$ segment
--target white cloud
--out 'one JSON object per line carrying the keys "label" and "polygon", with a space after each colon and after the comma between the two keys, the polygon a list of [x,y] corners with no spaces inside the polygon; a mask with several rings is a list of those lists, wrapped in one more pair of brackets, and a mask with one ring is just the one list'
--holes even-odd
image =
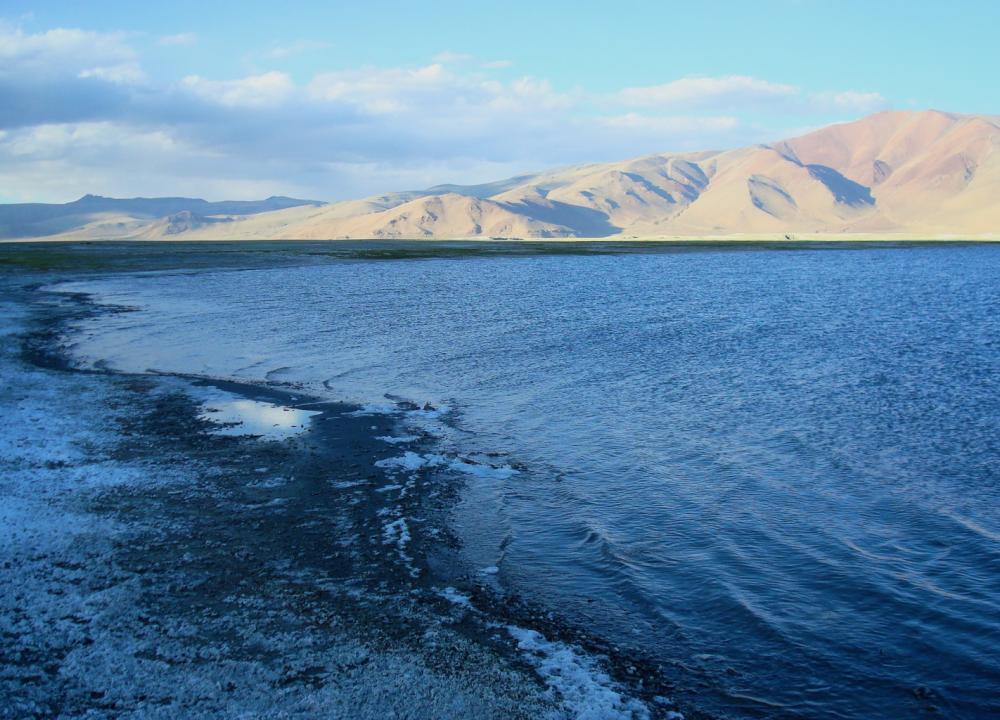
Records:
{"label": "white cloud", "polygon": [[137,63],[123,63],[116,65],[90,68],[82,70],[78,73],[78,77],[83,79],[90,78],[96,78],[108,82],[122,85],[143,83],[148,77]]}
{"label": "white cloud", "polygon": [[837,112],[868,113],[885,108],[889,105],[886,100],[880,93],[874,92],[844,91],[840,92],[827,92],[815,93],[810,96],[810,102],[816,110],[829,110]]}
{"label": "white cloud", "polygon": [[0,20],[0,127],[9,128],[53,122],[94,119],[126,111],[133,87],[145,81],[138,55],[125,41],[125,35],[120,33],[100,33],[74,29],[58,28],[38,33],[27,33],[20,28]]}
{"label": "white cloud", "polygon": [[[32,34],[0,22],[0,186],[13,186],[37,199],[70,199],[86,192],[208,195],[287,194],[329,199],[450,182],[477,182],[556,165],[615,159],[653,152],[728,147],[781,137],[779,127],[761,128],[748,120],[759,108],[794,113],[797,126],[835,114],[857,114],[885,103],[879,94],[853,91],[809,93],[790,85],[740,75],[690,78],[602,95],[558,88],[545,78],[526,76],[510,79],[489,70],[510,65],[447,54],[424,66],[336,69],[296,82],[291,75],[268,67],[243,77],[219,78],[195,73],[179,80],[147,76],[140,56],[121,34],[58,29]],[[270,49],[274,60],[326,46],[310,40]]]}
{"label": "white cloud", "polygon": [[579,93],[560,93],[555,90],[549,81],[527,77],[523,77],[512,82],[505,87],[505,91],[498,94],[490,106],[496,109],[509,111],[534,112],[538,110],[551,110],[568,109],[581,102],[582,98]]}
{"label": "white cloud", "polygon": [[568,108],[575,103],[573,95],[556,92],[548,81],[525,77],[509,83],[502,83],[479,74],[457,73],[438,63],[412,69],[367,69],[318,74],[309,85],[308,92],[314,100],[344,102],[372,114],[396,114],[418,111],[435,115],[462,113],[467,116],[492,111],[519,112]]}
{"label": "white cloud", "polygon": [[295,87],[289,75],[281,72],[272,71],[263,74],[250,76],[238,80],[222,81],[213,81],[194,75],[183,78],[182,87],[209,103],[235,108],[270,108],[281,104],[294,93]]}
{"label": "white cloud", "polygon": [[247,199],[265,197],[274,193],[302,196],[310,188],[273,175],[275,169],[227,155],[182,138],[169,129],[143,129],[112,122],[43,125],[0,134],[0,187],[17,188],[24,201],[39,197],[61,200],[73,199],[92,191],[119,197],[168,195],[182,192],[217,199]]}
{"label": "white cloud", "polygon": [[480,66],[485,69],[504,69],[513,66],[513,62],[509,60],[496,60],[492,61],[485,62]]}
{"label": "white cloud", "polygon": [[715,131],[722,130],[732,130],[741,126],[738,118],[731,116],[701,117],[681,116],[651,116],[634,113],[604,117],[599,120],[604,126],[633,129],[645,129],[671,133],[692,132],[710,129]]}
{"label": "white cloud", "polygon": [[34,160],[51,160],[60,158],[71,152],[85,151],[92,159],[96,159],[102,154],[108,152],[133,154],[138,151],[177,152],[180,144],[166,132],[159,130],[122,132],[118,124],[107,122],[88,123],[54,124],[41,125],[9,133],[6,138],[0,138],[3,142],[2,151],[9,156],[30,158]]}
{"label": "white cloud", "polygon": [[700,109],[718,107],[738,107],[792,97],[800,92],[795,86],[772,82],[748,76],[730,75],[719,77],[689,77],[654,86],[624,88],[614,98],[625,106],[642,107],[662,107],[680,110]]}
{"label": "white cloud", "polygon": [[162,46],[187,46],[195,44],[198,38],[196,34],[191,32],[160,36],[157,43]]}
{"label": "white cloud", "polygon": [[720,109],[731,111],[749,110],[765,110],[802,113],[817,112],[869,112],[886,106],[886,100],[877,92],[841,91],[809,93],[794,85],[769,81],[749,76],[728,75],[717,77],[689,77],[658,85],[623,89],[613,96],[612,101],[629,107],[660,108],[675,112]]}
{"label": "white cloud", "polygon": [[27,33],[0,20],[0,75],[30,74],[41,78],[65,75],[76,75],[84,70],[122,66],[136,63],[138,59],[134,50],[128,46],[123,33],[101,33],[74,29],[58,28],[35,34]]}
{"label": "white cloud", "polygon": [[413,69],[377,69],[373,68],[325,73],[317,75],[308,86],[309,95],[315,100],[344,102],[357,106],[368,112],[379,114],[399,112],[413,106],[427,104],[430,100],[452,95],[456,76],[439,63]]}
{"label": "white cloud", "polygon": [[644,152],[691,151],[724,148],[764,139],[764,135],[755,127],[743,122],[738,117],[725,115],[713,116],[673,116],[651,115],[630,112],[624,114],[601,117],[596,120],[598,125],[622,138],[634,137],[649,150],[637,149],[639,155]]}

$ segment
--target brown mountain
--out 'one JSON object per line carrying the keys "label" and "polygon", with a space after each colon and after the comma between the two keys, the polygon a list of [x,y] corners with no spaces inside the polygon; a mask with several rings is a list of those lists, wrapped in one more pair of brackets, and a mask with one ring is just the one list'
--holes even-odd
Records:
{"label": "brown mountain", "polygon": [[[572,167],[479,186],[447,186],[319,206],[305,206],[227,218],[227,222],[193,221],[121,225],[128,236],[198,239],[301,238],[627,237],[782,236],[786,235],[893,236],[1000,236],[1000,117],[951,114],[937,111],[890,111],[848,123],[830,126],[790,140],[726,151],[658,154],[620,162]],[[100,228],[76,227],[60,237],[101,234]]]}

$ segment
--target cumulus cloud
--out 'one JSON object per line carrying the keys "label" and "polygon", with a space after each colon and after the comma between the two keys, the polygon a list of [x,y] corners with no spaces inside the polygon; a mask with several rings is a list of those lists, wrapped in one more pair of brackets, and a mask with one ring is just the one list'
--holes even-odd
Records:
{"label": "cumulus cloud", "polygon": [[78,77],[83,79],[90,78],[95,78],[116,84],[136,84],[144,82],[147,78],[144,72],[137,63],[122,63],[116,65],[92,67],[80,71]]}
{"label": "cumulus cloud", "polygon": [[125,41],[123,33],[101,33],[74,29],[58,28],[35,34],[27,33],[0,20],[0,76],[30,76],[35,80],[76,74],[88,68],[93,70],[136,64],[139,56]]}
{"label": "cumulus cloud", "polygon": [[443,64],[435,63],[423,67],[382,69],[372,68],[324,73],[318,75],[309,83],[308,94],[315,101],[340,102],[352,105],[374,114],[396,113],[439,100],[452,98],[456,75],[446,70]]}
{"label": "cumulus cloud", "polygon": [[774,82],[750,76],[728,75],[716,77],[687,77],[659,85],[625,88],[613,96],[613,101],[632,107],[669,109],[673,111],[723,109],[747,109],[766,108],[800,113],[815,112],[867,112],[884,107],[887,101],[878,93],[850,91],[808,93],[794,85]]}
{"label": "cumulus cloud", "polygon": [[[18,188],[34,199],[67,199],[89,192],[134,195],[189,193],[218,198],[278,193],[332,199],[447,182],[478,182],[554,165],[613,159],[659,151],[726,147],[774,138],[776,129],[759,127],[744,116],[748,109],[778,102],[799,112],[858,113],[885,102],[878,94],[848,91],[808,94],[793,86],[745,76],[688,78],[596,96],[581,88],[559,89],[546,79],[527,75],[504,79],[489,70],[509,65],[505,62],[486,63],[444,54],[423,66],[337,69],[297,78],[268,66],[242,77],[218,78],[206,73],[177,78],[149,76],[126,35],[62,28],[34,34],[0,23],[0,185]],[[320,48],[304,41],[270,48],[275,59]],[[159,44],[176,45],[195,40],[184,35],[160,37]]]}
{"label": "cumulus cloud", "polygon": [[147,189],[154,189],[161,195],[164,177],[177,182],[185,168],[202,167],[199,149],[185,144],[168,131],[137,128],[104,121],[38,125],[7,131],[0,139],[0,187],[20,200],[72,199],[94,190],[125,196],[148,194]]}
{"label": "cumulus cloud", "polygon": [[314,101],[344,103],[375,115],[396,114],[419,111],[437,116],[460,113],[468,117],[490,112],[518,112],[572,108],[577,100],[572,94],[556,92],[548,81],[524,77],[505,83],[481,75],[454,72],[440,62],[416,68],[364,69],[319,74],[309,83],[308,94]]}
{"label": "cumulus cloud", "polygon": [[667,107],[679,110],[742,106],[791,97],[798,93],[798,89],[791,85],[776,83],[748,76],[729,75],[720,77],[689,77],[654,86],[624,88],[617,94],[616,99],[626,106],[648,107]]}
{"label": "cumulus cloud", "polygon": [[599,121],[608,126],[636,129],[641,128],[651,128],[663,131],[676,132],[692,132],[709,128],[716,130],[730,130],[740,127],[740,122],[736,117],[730,116],[699,117],[681,116],[651,116],[634,113],[629,113],[622,115],[609,116]]}
{"label": "cumulus cloud", "polygon": [[868,113],[878,110],[884,109],[888,106],[888,102],[880,93],[872,92],[845,91],[841,92],[827,92],[815,93],[810,96],[810,102],[816,110],[827,110],[837,112]]}
{"label": "cumulus cloud", "polygon": [[294,93],[295,87],[289,75],[281,72],[273,71],[236,80],[224,81],[215,81],[194,75],[183,78],[182,85],[185,89],[205,102],[233,108],[269,108],[279,106]]}
{"label": "cumulus cloud", "polygon": [[126,43],[124,35],[117,33],[99,33],[74,29],[58,28],[31,35],[0,20],[0,127],[7,128],[33,125],[42,123],[90,120],[124,111],[128,104],[128,90],[124,87],[144,80],[137,53]]}

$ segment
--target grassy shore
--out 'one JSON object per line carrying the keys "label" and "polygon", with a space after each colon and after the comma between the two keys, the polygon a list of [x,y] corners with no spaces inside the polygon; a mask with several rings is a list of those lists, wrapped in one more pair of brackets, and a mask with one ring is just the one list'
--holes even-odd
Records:
{"label": "grassy shore", "polygon": [[272,266],[276,264],[296,264],[348,259],[388,260],[438,257],[656,253],[732,250],[801,250],[972,245],[1000,242],[1000,236],[980,237],[917,238],[897,236],[747,236],[710,237],[515,239],[479,238],[441,240],[429,239],[316,240],[104,241],[0,241],[0,268],[92,272],[239,267]]}
{"label": "grassy shore", "polygon": [[615,235],[600,237],[543,238],[539,237],[489,237],[481,236],[459,237],[334,238],[323,240],[260,238],[201,238],[197,237],[153,239],[122,237],[102,239],[87,237],[73,238],[65,235],[4,239],[0,239],[0,244],[24,244],[127,243],[171,244],[182,243],[296,243],[341,242],[376,243],[406,242],[441,243],[445,242],[508,243],[550,243],[555,244],[578,243],[654,243],[687,244],[800,243],[1000,243],[1000,232],[976,235],[949,234],[875,233],[774,233],[766,234],[754,233],[694,236],[682,235],[646,236],[628,235]]}

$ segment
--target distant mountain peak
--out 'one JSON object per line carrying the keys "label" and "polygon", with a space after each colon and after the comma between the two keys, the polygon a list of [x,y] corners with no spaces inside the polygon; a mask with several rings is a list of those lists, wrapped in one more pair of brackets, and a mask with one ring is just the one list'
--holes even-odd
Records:
{"label": "distant mountain peak", "polygon": [[327,204],[274,195],[262,201],[211,202],[182,198],[114,199],[91,194],[66,205],[0,205],[1,236],[230,238],[441,238],[476,237],[693,237],[740,235],[791,237],[797,234],[947,236],[1000,234],[1000,117],[961,114],[932,110],[886,110],[855,121],[826,126],[783,141],[723,151],[662,153],[608,163],[591,163],[473,185],[442,184],[423,190],[385,193],[364,199]]}
{"label": "distant mountain peak", "polygon": [[[89,233],[93,230],[99,238],[102,227],[106,233],[132,233],[138,237],[148,232],[143,224],[174,216],[206,218],[212,216],[238,216],[245,217],[303,206],[321,206],[322,202],[274,196],[263,201],[232,201],[210,202],[202,199],[177,197],[149,198],[114,198],[93,194],[86,194],[77,200],[62,204],[0,204],[0,238],[69,237],[77,230]],[[194,223],[188,229],[201,228],[204,224]],[[113,223],[108,220],[109,215],[117,218]]]}

